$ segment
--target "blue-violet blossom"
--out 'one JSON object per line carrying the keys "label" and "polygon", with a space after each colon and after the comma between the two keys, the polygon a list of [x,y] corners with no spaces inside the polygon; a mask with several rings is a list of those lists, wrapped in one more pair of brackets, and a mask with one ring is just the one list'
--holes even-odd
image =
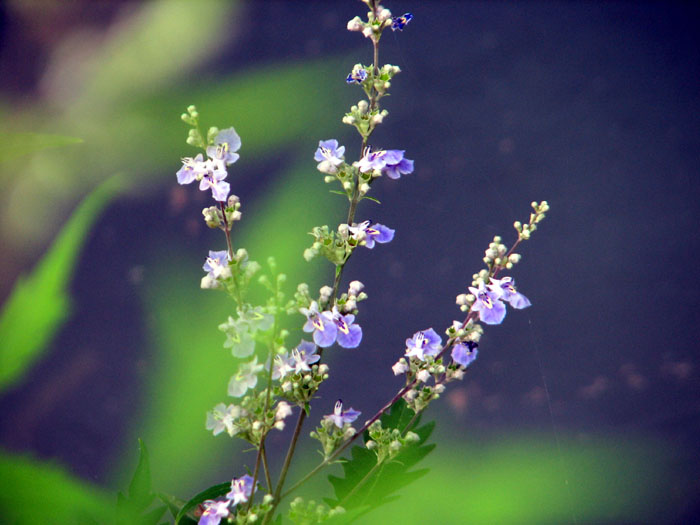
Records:
{"label": "blue-violet blossom", "polygon": [[183,167],[176,172],[178,183],[182,185],[189,184],[195,180],[200,180],[206,170],[201,152],[195,158],[187,157],[182,159]]}
{"label": "blue-violet blossom", "polygon": [[431,328],[428,329],[421,331],[415,333],[412,338],[406,339],[406,356],[409,357],[413,356],[418,358],[419,360],[424,361],[426,356],[435,356],[442,350],[442,338]]}
{"label": "blue-violet blossom", "polygon": [[343,412],[343,405],[342,400],[338,400],[335,405],[333,414],[327,415],[323,418],[333,422],[338,428],[342,429],[345,424],[354,422],[361,413],[351,408]]}
{"label": "blue-violet blossom", "polygon": [[489,288],[499,294],[500,299],[509,303],[513,308],[522,309],[532,305],[527,297],[516,291],[513,278],[508,276],[500,279],[491,278]]}
{"label": "blue-violet blossom", "polygon": [[226,498],[229,499],[234,506],[238,504],[247,502],[252,492],[253,486],[253,478],[249,475],[246,474],[240,478],[233,479],[231,485],[231,491],[226,494]]}
{"label": "blue-violet blossom", "polygon": [[467,341],[458,343],[453,347],[451,355],[453,361],[463,367],[467,367],[476,359],[478,352],[478,344],[472,341]]}
{"label": "blue-violet blossom", "polygon": [[506,314],[506,306],[499,300],[502,294],[485,287],[482,281],[479,286],[479,288],[469,287],[469,291],[476,299],[470,310],[475,311],[479,313],[479,317],[482,322],[491,325],[500,324],[503,320]]}
{"label": "blue-violet blossom", "polygon": [[404,29],[405,25],[413,19],[413,15],[410,13],[405,13],[404,15],[397,17],[393,17],[391,28],[393,32],[397,30],[401,31]]}
{"label": "blue-violet blossom", "polygon": [[307,341],[302,340],[300,344],[296,348],[292,350],[291,356],[289,364],[294,373],[300,373],[311,370],[310,365],[319,361],[320,357],[316,352],[316,345]]}
{"label": "blue-violet blossom", "polygon": [[300,308],[300,312],[308,318],[302,329],[308,333],[313,331],[313,341],[320,347],[325,348],[330,346],[336,341],[337,329],[330,312],[319,312],[317,301],[313,301],[307,310],[307,308]]}
{"label": "blue-violet blossom", "polygon": [[338,171],[337,167],[344,162],[345,146],[339,146],[338,141],[334,139],[330,139],[325,141],[319,141],[319,146],[315,153],[314,158],[319,164],[317,165],[317,169],[323,173],[334,174]]}
{"label": "blue-violet blossom", "polygon": [[355,164],[362,173],[374,170],[382,170],[386,165],[386,150],[377,150],[373,151],[369,146],[364,150],[363,157]]}
{"label": "blue-violet blossom", "polygon": [[213,500],[207,500],[202,503],[204,510],[198,522],[198,525],[219,525],[221,519],[229,516],[229,509],[230,501],[228,500],[221,501]]}
{"label": "blue-violet blossom", "polygon": [[385,166],[382,171],[391,179],[399,179],[403,175],[412,173],[414,169],[414,161],[409,159],[404,158],[405,150],[387,150],[385,157]]}
{"label": "blue-violet blossom", "polygon": [[350,74],[347,76],[346,81],[349,84],[354,83],[361,84],[367,78],[368,74],[367,69],[363,68],[361,64],[356,64],[353,68]]}
{"label": "blue-violet blossom", "polygon": [[229,165],[237,161],[240,156],[236,153],[241,145],[241,139],[233,127],[219,131],[214,141],[214,145],[211,145],[206,148],[207,155],[222,167]]}
{"label": "blue-violet blossom", "polygon": [[[355,316],[352,314],[342,314],[338,311],[337,306],[334,306],[330,313],[333,321],[337,328],[337,343],[344,348],[355,348],[360,344],[362,337],[362,330],[360,326],[354,323]],[[325,311],[324,315],[328,313]]]}
{"label": "blue-violet blossom", "polygon": [[231,276],[231,271],[228,264],[228,250],[216,251],[209,250],[209,255],[206,259],[203,268],[208,274],[210,278],[215,279],[221,278],[225,279]]}
{"label": "blue-violet blossom", "polygon": [[366,220],[361,223],[348,227],[348,229],[354,238],[360,241],[364,240],[365,246],[370,249],[374,248],[375,242],[383,243],[387,243],[394,239],[395,230],[389,228],[383,225],[376,223],[373,224],[371,220]]}

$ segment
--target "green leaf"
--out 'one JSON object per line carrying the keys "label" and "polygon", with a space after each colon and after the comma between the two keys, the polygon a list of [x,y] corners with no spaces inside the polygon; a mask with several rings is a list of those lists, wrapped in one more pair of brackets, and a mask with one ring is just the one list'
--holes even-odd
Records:
{"label": "green leaf", "polygon": [[[326,503],[332,507],[339,505],[347,509],[373,509],[390,502],[396,497],[393,493],[428,473],[428,469],[410,470],[434,449],[435,445],[426,445],[425,443],[434,429],[434,421],[414,430],[419,437],[417,442],[404,447],[398,455],[391,461],[378,465],[376,454],[364,447],[356,446],[351,449],[351,459],[342,463],[343,477],[330,475],[328,478],[334,489],[335,498],[325,498]],[[383,428],[396,428],[403,431],[412,420],[414,414],[406,405],[404,400],[400,398],[381,419]],[[363,440],[368,441],[369,437],[366,432]]]}
{"label": "green leaf", "polygon": [[231,482],[226,482],[221,484],[215,485],[199,493],[192,498],[181,508],[176,517],[175,522],[176,525],[183,523],[188,523],[183,519],[187,518],[187,514],[193,510],[205,500],[215,499],[224,495],[231,490]]}
{"label": "green leaf", "polygon": [[46,149],[82,143],[84,141],[80,138],[60,135],[32,133],[0,133],[0,163],[39,151]]}
{"label": "green leaf", "polygon": [[151,491],[151,482],[150,469],[147,450],[145,445],[141,439],[139,439],[139,461],[133,477],[129,486],[129,499],[134,507],[142,511],[149,506],[156,496]]}
{"label": "green leaf", "polygon": [[20,380],[47,347],[57,330],[68,318],[71,307],[67,288],[81,248],[91,227],[103,209],[122,189],[121,178],[114,177],[104,182],[78,206],[46,254],[28,277],[21,276],[16,283],[0,314],[0,391]]}
{"label": "green leaf", "polygon": [[114,523],[114,495],[74,477],[63,467],[23,456],[8,456],[0,453],[0,522],[22,525],[27,524],[59,523],[63,524],[82,523]]}
{"label": "green leaf", "polygon": [[378,204],[382,204],[381,203],[378,199],[368,196],[366,196],[366,195],[362,197],[363,200],[366,199],[370,200]]}

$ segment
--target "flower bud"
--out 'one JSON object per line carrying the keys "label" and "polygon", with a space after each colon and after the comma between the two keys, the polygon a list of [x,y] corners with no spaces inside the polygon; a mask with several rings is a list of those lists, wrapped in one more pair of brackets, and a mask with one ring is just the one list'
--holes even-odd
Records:
{"label": "flower bud", "polygon": [[357,106],[358,110],[362,113],[367,113],[369,106],[368,102],[366,100],[362,100],[358,102]]}
{"label": "flower bud", "polygon": [[350,31],[360,31],[364,28],[364,24],[359,16],[355,16],[354,18],[347,22],[347,30]]}
{"label": "flower bud", "polygon": [[342,122],[349,125],[353,125],[355,123],[356,119],[351,115],[346,115],[342,118]]}

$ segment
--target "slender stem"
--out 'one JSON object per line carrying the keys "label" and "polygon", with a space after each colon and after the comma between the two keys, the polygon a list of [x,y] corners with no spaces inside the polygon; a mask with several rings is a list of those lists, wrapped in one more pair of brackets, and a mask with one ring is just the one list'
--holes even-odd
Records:
{"label": "slender stem", "polygon": [[265,476],[266,480],[268,494],[272,491],[272,485],[269,466],[267,459],[266,450],[264,440],[261,444],[261,452],[264,471]]}
{"label": "slender stem", "polygon": [[230,233],[230,228],[228,222],[226,218],[225,206],[223,202],[219,203],[223,218],[224,224],[224,230],[226,238],[229,260],[233,260],[233,250],[231,238]]}
{"label": "slender stem", "polygon": [[273,515],[275,510],[281,499],[280,496],[291,462],[304,421],[306,417],[306,411],[302,408],[300,412],[294,432],[287,453],[273,497],[272,507],[265,517],[263,525],[267,524]]}

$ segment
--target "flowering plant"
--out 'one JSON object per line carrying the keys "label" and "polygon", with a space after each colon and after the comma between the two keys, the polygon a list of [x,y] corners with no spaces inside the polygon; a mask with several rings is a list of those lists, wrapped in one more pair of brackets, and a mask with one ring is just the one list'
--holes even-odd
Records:
{"label": "flowering plant", "polygon": [[[343,460],[344,478],[330,477],[336,494],[322,504],[297,498],[292,501],[287,515],[294,523],[317,523],[329,520],[353,520],[366,511],[368,505],[382,503],[396,487],[383,489],[369,497],[378,478],[401,475],[405,484],[421,474],[408,470],[433,448],[426,444],[433,425],[420,425],[420,415],[453,381],[460,380],[476,358],[483,325],[501,324],[509,306],[518,310],[530,306],[530,301],[516,289],[513,277],[501,273],[511,270],[521,259],[515,249],[533,233],[549,208],[546,202],[534,203],[527,223],[515,222],[517,238],[509,249],[498,235],[488,247],[483,258],[486,267],[473,275],[471,285],[455,299],[465,317],[450,324],[442,335],[432,327],[421,328],[410,336],[392,369],[394,376],[403,376],[403,383],[394,396],[364,421],[350,403],[338,400],[332,408],[319,402],[322,415],[310,437],[320,442],[322,462],[290,487],[286,479],[307,419],[313,418],[317,391],[332,372],[324,357],[324,352],[360,347],[363,335],[358,304],[369,297],[357,278],[344,285],[346,264],[358,248],[372,249],[392,241],[396,230],[360,215],[359,204],[367,198],[373,184],[385,176],[394,184],[414,172],[414,163],[402,149],[382,149],[369,142],[373,132],[389,114],[380,105],[400,67],[379,63],[379,43],[384,30],[403,31],[414,16],[409,13],[397,17],[375,0],[363,0],[369,7],[366,21],[357,16],[347,23],[348,30],[359,32],[372,43],[373,59],[371,65],[355,64],[345,80],[362,88],[366,98],[351,107],[341,121],[355,128],[360,137],[357,160],[346,160],[346,147],[333,138],[320,141],[313,158],[326,183],[340,184],[337,191],[348,200],[347,220],[336,227],[318,226],[311,229],[312,243],[302,254],[307,261],[324,256],[334,267],[334,279],[314,293],[302,282],[290,298],[283,288],[288,276],[278,271],[274,258],[267,261],[268,273],[242,248],[234,247],[232,228],[242,217],[240,198],[232,193],[228,178],[243,143],[233,126],[222,130],[213,127],[203,134],[196,106],[189,106],[181,119],[191,127],[186,143],[204,150],[192,157],[184,157],[176,178],[179,184],[198,182],[200,191],[210,192],[215,203],[202,211],[207,226],[223,231],[227,249],[210,251],[203,265],[202,288],[224,291],[233,300],[233,312],[219,327],[225,336],[224,346],[239,360],[227,388],[233,403],[219,403],[206,415],[206,428],[216,435],[225,433],[249,442],[256,452],[247,474],[242,468],[231,481],[209,488],[176,508],[176,522],[215,525],[225,520],[232,523],[281,522],[280,505],[294,490],[327,466],[340,461],[341,455],[362,436],[365,444],[353,448],[352,457]],[[275,479],[265,442],[271,432],[283,430],[296,411],[296,421],[284,461]],[[262,304],[251,304],[248,291],[255,281],[267,289],[269,298]],[[281,327],[285,315],[296,319],[300,332],[296,335]]]}

